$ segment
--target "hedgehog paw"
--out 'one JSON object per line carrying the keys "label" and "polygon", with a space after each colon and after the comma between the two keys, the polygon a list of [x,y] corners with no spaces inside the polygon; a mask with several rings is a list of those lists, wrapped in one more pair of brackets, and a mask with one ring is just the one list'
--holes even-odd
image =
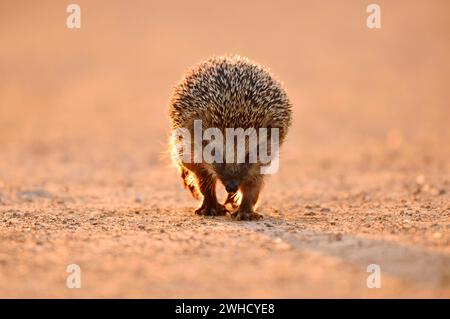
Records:
{"label": "hedgehog paw", "polygon": [[213,206],[203,205],[199,208],[195,210],[196,215],[209,216],[225,216],[228,212],[224,205],[218,204]]}
{"label": "hedgehog paw", "polygon": [[245,211],[239,210],[231,214],[232,219],[236,220],[237,221],[253,221],[262,219],[264,217],[260,214],[252,211]]}

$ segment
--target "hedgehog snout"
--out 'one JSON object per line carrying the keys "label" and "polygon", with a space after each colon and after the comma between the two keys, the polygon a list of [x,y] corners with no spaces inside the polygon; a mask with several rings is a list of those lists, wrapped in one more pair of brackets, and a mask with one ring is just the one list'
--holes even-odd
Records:
{"label": "hedgehog snout", "polygon": [[238,191],[239,185],[237,182],[232,180],[226,183],[225,184],[225,188],[228,193],[234,193]]}

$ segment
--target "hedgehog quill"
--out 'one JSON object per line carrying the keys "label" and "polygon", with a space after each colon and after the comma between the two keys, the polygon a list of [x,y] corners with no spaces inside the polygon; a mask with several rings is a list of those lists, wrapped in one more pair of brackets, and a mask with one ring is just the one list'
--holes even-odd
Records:
{"label": "hedgehog quill", "polygon": [[[267,168],[268,158],[273,161],[278,160],[278,150],[284,141],[292,121],[292,105],[280,82],[265,68],[254,62],[240,56],[212,57],[198,64],[185,74],[181,81],[174,87],[169,106],[169,114],[172,133],[170,143],[173,161],[179,168],[184,185],[196,199],[202,199],[201,205],[195,210],[196,214],[207,216],[217,216],[229,214],[236,220],[257,220],[263,217],[255,211],[265,175],[275,171]],[[218,202],[216,194],[216,185],[219,180],[224,186],[228,194],[223,204]]]}

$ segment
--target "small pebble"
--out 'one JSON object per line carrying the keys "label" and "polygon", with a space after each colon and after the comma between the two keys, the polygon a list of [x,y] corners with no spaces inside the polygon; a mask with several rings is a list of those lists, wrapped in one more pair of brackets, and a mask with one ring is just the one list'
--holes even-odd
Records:
{"label": "small pebble", "polygon": [[425,179],[424,175],[418,175],[416,178],[416,182],[419,186],[420,185],[424,184],[425,180]]}
{"label": "small pebble", "polygon": [[442,236],[442,234],[438,232],[434,233],[433,234],[433,238],[438,239],[440,239]]}

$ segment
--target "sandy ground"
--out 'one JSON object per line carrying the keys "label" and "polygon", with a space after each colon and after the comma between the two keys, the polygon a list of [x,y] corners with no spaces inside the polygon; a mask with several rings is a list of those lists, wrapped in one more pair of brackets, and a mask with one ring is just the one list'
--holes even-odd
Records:
{"label": "sandy ground", "polygon": [[[450,78],[450,45],[448,41],[450,1],[378,1],[382,8],[382,30],[369,30],[365,25],[367,1],[330,1],[314,1],[225,3],[187,2],[162,5],[139,0],[129,4],[109,1],[99,2],[78,1],[82,9],[82,29],[69,31],[65,26],[65,6],[55,2],[1,1],[0,11],[0,297],[450,297],[450,114],[448,85]],[[237,222],[224,218],[204,218],[192,214],[197,204],[182,187],[177,171],[171,165],[166,152],[168,129],[166,107],[172,84],[179,79],[186,68],[211,54],[240,53],[267,65],[283,80],[295,107],[294,123],[283,150],[279,173],[268,178],[259,208],[265,219],[257,222]],[[66,288],[66,266],[73,263],[81,266],[81,289]],[[366,284],[368,264],[378,264],[381,269],[381,289],[369,289]]]}

